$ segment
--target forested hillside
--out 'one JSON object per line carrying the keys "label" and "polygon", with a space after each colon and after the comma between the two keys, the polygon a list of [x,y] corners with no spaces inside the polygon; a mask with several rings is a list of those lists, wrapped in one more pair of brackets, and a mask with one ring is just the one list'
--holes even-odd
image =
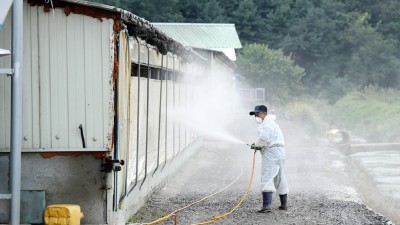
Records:
{"label": "forested hillside", "polygon": [[272,49],[281,49],[286,55],[290,54],[297,65],[305,69],[305,74],[302,78],[302,82],[311,94],[335,100],[349,91],[370,85],[386,88],[399,88],[400,50],[399,37],[400,25],[400,0],[365,0],[361,1],[345,0],[203,0],[120,0],[116,1],[108,0],[95,0],[106,4],[115,5],[128,10],[152,22],[234,23],[243,44],[250,43],[258,43],[265,44]]}

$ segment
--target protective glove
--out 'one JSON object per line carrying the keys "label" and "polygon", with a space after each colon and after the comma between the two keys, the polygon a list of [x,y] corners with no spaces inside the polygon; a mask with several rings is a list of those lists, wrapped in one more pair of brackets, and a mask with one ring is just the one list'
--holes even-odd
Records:
{"label": "protective glove", "polygon": [[256,140],[254,143],[256,146],[264,146],[265,145],[263,139],[259,138],[257,139]]}

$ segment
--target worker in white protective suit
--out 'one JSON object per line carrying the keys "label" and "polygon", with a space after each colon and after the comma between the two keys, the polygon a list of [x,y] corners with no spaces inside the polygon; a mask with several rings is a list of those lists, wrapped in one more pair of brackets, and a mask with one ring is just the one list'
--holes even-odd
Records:
{"label": "worker in white protective suit", "polygon": [[271,212],[271,207],[273,192],[277,191],[279,195],[281,204],[279,207],[280,210],[287,210],[287,195],[289,190],[283,167],[285,158],[284,138],[281,129],[275,121],[267,116],[267,107],[263,105],[257,105],[254,110],[249,113],[250,115],[254,115],[257,123],[259,123],[258,130],[258,135],[259,137],[254,144],[256,146],[262,147],[260,152],[262,156],[261,177],[261,188],[263,199],[263,203],[262,207],[258,212],[262,213],[267,212]]}

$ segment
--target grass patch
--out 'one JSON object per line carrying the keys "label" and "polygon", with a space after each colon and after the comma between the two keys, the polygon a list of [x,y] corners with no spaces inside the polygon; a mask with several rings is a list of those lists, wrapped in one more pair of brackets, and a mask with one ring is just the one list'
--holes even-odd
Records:
{"label": "grass patch", "polygon": [[129,218],[128,222],[133,223],[138,223],[142,222],[146,219],[148,218],[145,216],[148,210],[147,211],[147,206],[144,206],[140,208],[137,213]]}
{"label": "grass patch", "polygon": [[162,217],[166,215],[168,213],[162,212],[152,212],[150,213],[147,206],[144,206],[140,208],[137,213],[129,218],[128,222],[131,223],[140,223],[149,222],[157,219]]}
{"label": "grass patch", "polygon": [[303,99],[305,100],[293,102],[287,105],[287,111],[289,115],[289,119],[293,121],[294,123],[298,124],[302,131],[303,131],[308,135],[314,137],[319,137],[323,136],[325,132],[328,128],[329,124],[326,118],[327,112],[330,107],[327,103],[318,100],[312,99]]}
{"label": "grass patch", "polygon": [[354,91],[349,93],[333,105],[329,104],[325,101],[309,97],[290,103],[285,107],[291,120],[295,123],[308,135],[316,137],[321,136],[329,129],[334,128],[350,131],[352,135],[360,136],[370,142],[400,142],[400,91],[392,89],[381,89],[371,86],[359,91]]}
{"label": "grass patch", "polygon": [[375,87],[368,87],[361,91],[353,92],[348,94],[336,103],[332,109],[331,120],[336,125],[342,129],[346,129],[365,138],[371,142],[387,142],[400,141],[400,91],[389,89],[379,89]]}

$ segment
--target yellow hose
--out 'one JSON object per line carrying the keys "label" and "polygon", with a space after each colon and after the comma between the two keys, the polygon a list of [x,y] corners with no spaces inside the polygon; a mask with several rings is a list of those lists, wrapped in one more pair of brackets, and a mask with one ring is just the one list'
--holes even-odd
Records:
{"label": "yellow hose", "polygon": [[[222,189],[214,193],[194,202],[186,206],[176,210],[165,216],[151,222],[147,223],[143,223],[142,225],[153,225],[164,221],[175,215],[176,215],[176,213],[189,207],[193,205],[201,202],[215,195],[220,193],[228,188],[238,181],[241,176],[242,176],[243,172],[243,168],[241,166],[241,172],[237,178],[232,182],[228,185]],[[219,215],[220,216],[215,217],[208,221],[200,223],[196,223],[199,224],[206,224],[214,222],[220,219],[225,217],[235,211],[242,203],[247,196],[250,189],[253,178],[254,172],[255,159],[256,151],[254,151],[252,167],[252,171],[251,178],[245,193],[240,201],[232,210],[227,213]]]}
{"label": "yellow hose", "polygon": [[207,221],[191,224],[194,225],[200,225],[212,223],[220,219],[224,218],[232,213],[237,210],[242,203],[248,195],[252,182],[254,173],[255,161],[256,151],[254,151],[252,166],[252,171],[250,181],[244,195],[242,197],[238,204],[228,212],[226,213],[221,214]]}

